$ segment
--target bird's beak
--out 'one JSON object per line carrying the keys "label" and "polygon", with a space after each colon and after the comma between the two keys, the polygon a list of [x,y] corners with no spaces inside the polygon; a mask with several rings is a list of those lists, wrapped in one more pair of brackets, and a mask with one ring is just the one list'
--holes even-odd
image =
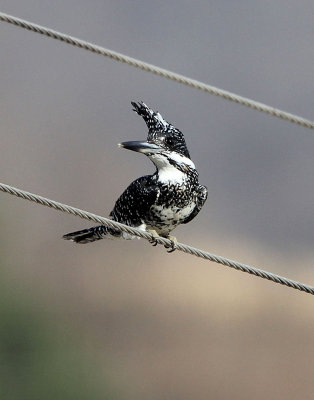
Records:
{"label": "bird's beak", "polygon": [[118,146],[123,148],[142,153],[147,154],[155,153],[161,150],[161,147],[155,144],[147,142],[141,141],[129,141],[127,142],[123,142],[118,144]]}

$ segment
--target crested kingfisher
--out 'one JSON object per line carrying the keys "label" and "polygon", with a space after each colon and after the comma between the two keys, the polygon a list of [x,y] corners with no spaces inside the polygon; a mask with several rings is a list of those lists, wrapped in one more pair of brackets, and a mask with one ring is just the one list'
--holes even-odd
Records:
{"label": "crested kingfisher", "polygon": [[[142,102],[137,103],[131,102],[135,112],[143,118],[148,128],[148,134],[147,141],[131,141],[119,143],[120,147],[144,154],[154,163],[156,170],[154,174],[141,177],[132,182],[117,200],[113,209],[109,215],[112,220],[147,231],[153,235],[152,243],[156,245],[156,237],[160,236],[170,239],[172,244],[170,252],[176,249],[176,238],[168,234],[179,225],[188,223],[199,213],[207,198],[208,192],[207,188],[198,182],[198,173],[188,151],[184,137],[181,131],[163,119],[159,112],[155,112]],[[62,238],[78,243],[87,243],[106,238],[120,238],[131,239],[133,236],[103,225],[94,227],[66,234]]]}

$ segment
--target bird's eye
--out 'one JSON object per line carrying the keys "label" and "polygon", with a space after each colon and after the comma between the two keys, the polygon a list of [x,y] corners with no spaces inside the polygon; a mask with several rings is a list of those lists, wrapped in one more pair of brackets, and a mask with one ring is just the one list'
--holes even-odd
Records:
{"label": "bird's eye", "polygon": [[165,138],[165,144],[169,146],[173,145],[174,144],[174,140],[170,137],[166,137],[168,138]]}

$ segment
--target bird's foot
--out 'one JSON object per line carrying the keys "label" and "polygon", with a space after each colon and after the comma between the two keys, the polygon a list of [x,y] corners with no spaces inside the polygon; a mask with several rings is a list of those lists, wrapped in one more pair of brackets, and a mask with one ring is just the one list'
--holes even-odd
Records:
{"label": "bird's foot", "polygon": [[[166,237],[168,238],[167,239],[171,241],[171,244],[169,245],[165,245],[164,247],[169,250],[166,251],[169,253],[174,252],[177,248],[177,242],[178,244],[176,237],[170,235]],[[156,246],[158,243],[157,239],[160,238],[160,237],[155,230],[148,229],[147,232],[151,234],[152,236],[152,238],[148,241],[154,246]]]}
{"label": "bird's foot", "polygon": [[148,229],[147,232],[151,234],[152,236],[152,237],[149,241],[153,246],[157,246],[158,242],[157,243],[157,238],[159,238],[159,236],[156,231],[156,230],[151,229],[153,230]]}
{"label": "bird's foot", "polygon": [[167,239],[171,241],[171,243],[170,247],[167,245],[164,247],[168,249],[167,252],[170,253],[174,252],[177,248],[177,244],[178,242],[176,238],[176,237],[169,235],[168,235]]}

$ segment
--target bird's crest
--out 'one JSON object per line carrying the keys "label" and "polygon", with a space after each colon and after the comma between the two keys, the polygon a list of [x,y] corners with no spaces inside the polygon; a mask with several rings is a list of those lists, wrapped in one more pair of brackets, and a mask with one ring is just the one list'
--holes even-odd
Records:
{"label": "bird's crest", "polygon": [[190,158],[190,156],[186,144],[183,133],[165,120],[159,112],[155,112],[150,108],[143,102],[131,102],[135,112],[143,118],[148,128],[148,136],[147,138],[148,142],[151,142],[163,145],[164,147]]}

